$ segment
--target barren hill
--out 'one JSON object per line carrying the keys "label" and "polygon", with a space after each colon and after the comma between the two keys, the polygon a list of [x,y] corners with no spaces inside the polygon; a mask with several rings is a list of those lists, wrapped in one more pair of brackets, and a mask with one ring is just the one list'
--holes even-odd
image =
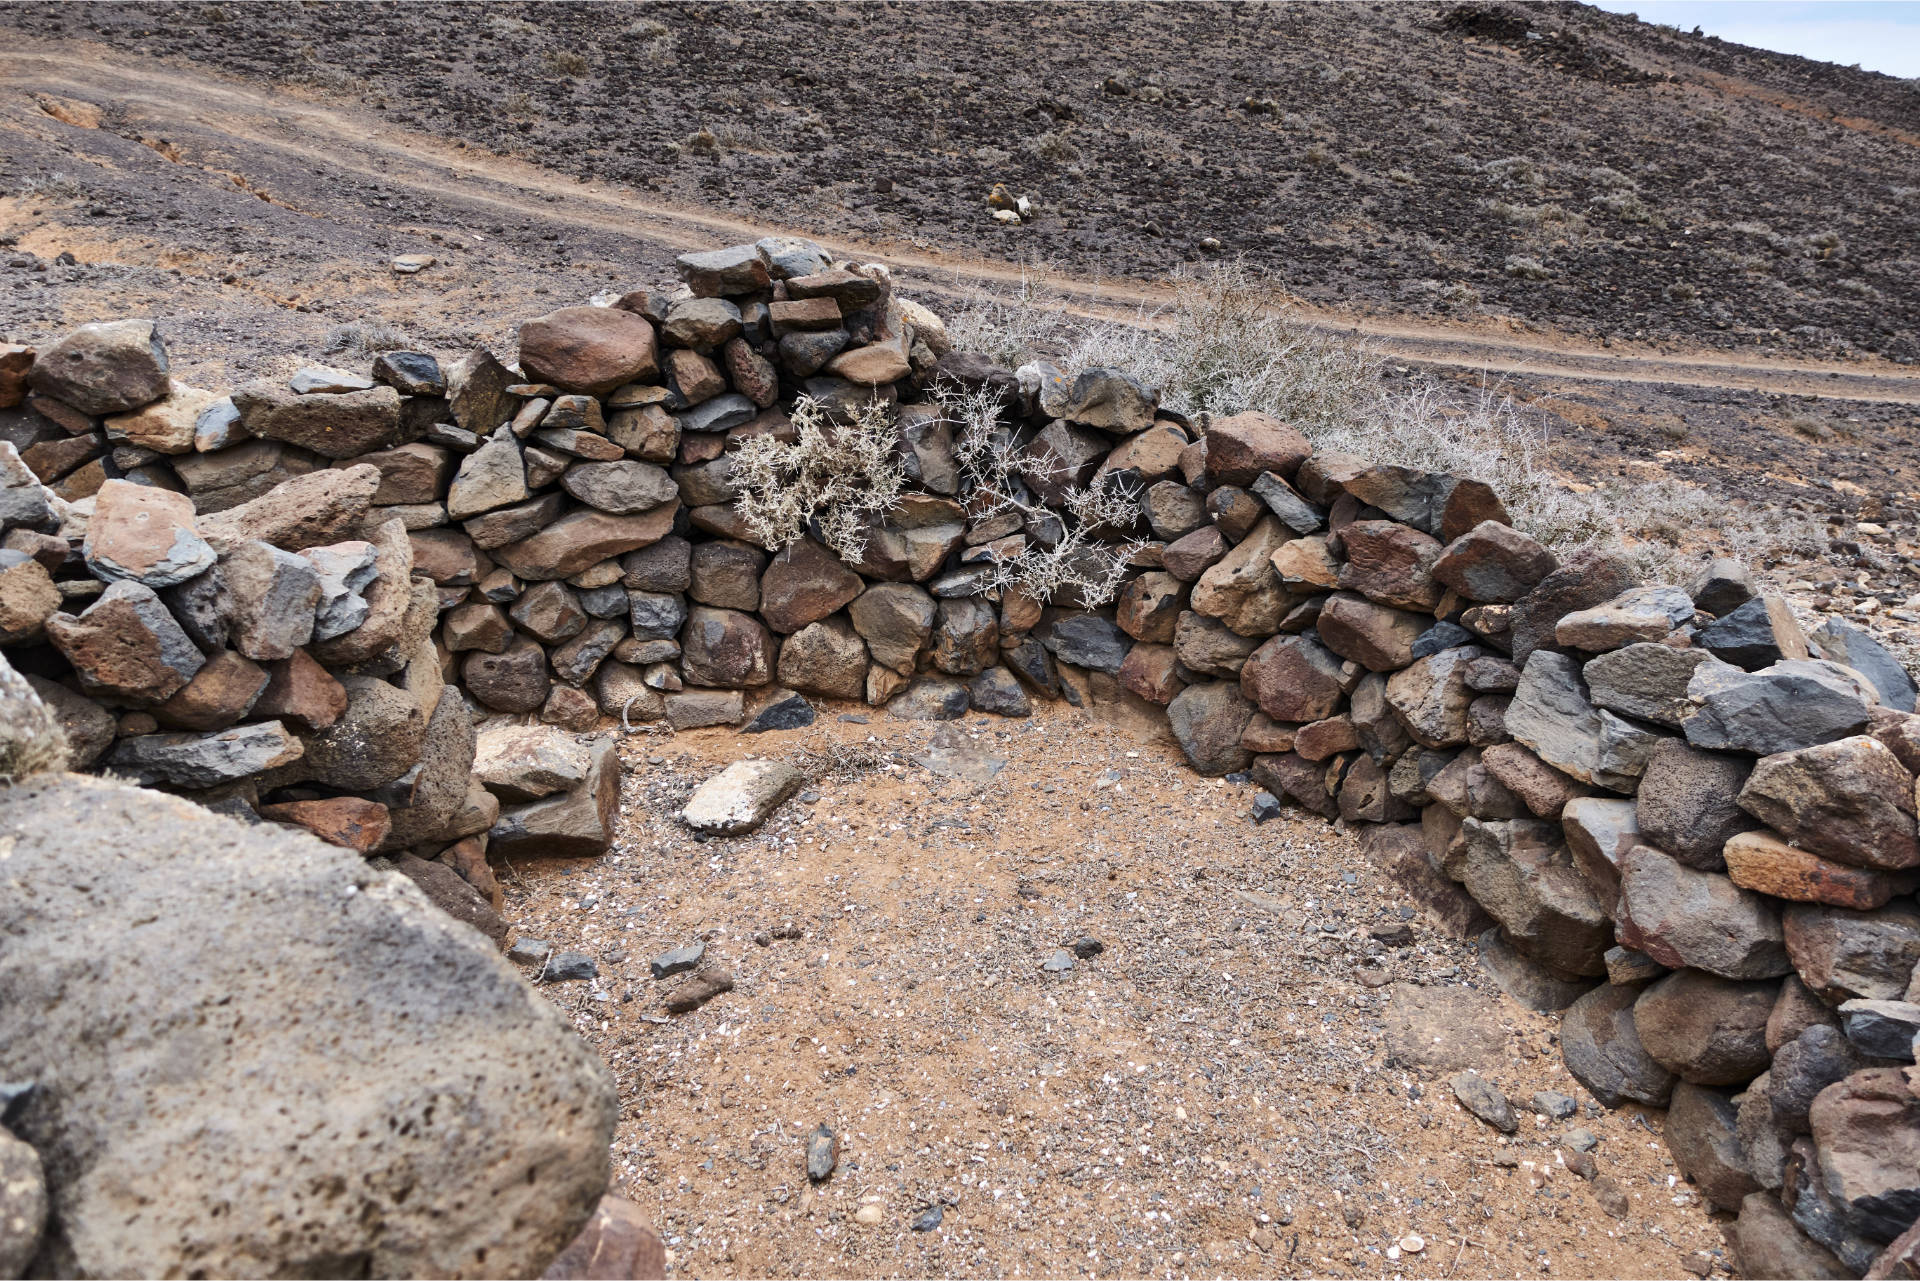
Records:
{"label": "barren hill", "polygon": [[[988,22],[958,6],[423,5],[381,11],[324,5],[14,5],[3,20],[26,33],[89,40],[378,107],[390,121],[685,203],[814,230],[1143,279],[1212,255],[1242,256],[1308,302],[1467,320],[1504,317],[1579,334],[1806,355],[1919,356],[1920,85],[1750,49],[1570,4],[1130,6],[1125,24],[1094,4],[997,7]],[[1023,226],[994,223],[984,200],[995,182],[1032,198],[1038,215]]]}

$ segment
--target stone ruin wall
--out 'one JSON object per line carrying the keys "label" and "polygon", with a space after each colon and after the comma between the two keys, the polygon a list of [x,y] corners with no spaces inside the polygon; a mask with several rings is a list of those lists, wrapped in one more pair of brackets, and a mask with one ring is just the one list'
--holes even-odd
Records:
{"label": "stone ruin wall", "polygon": [[[894,294],[885,270],[832,261],[808,241],[774,240],[681,258],[683,287],[559,310],[522,326],[516,369],[490,354],[383,353],[364,376],[324,368],[213,394],[170,381],[161,333],[146,319],[87,326],[43,350],[0,345],[0,648],[65,724],[73,769],[116,773],[249,821],[285,822],[401,867],[447,907],[488,929],[489,857],[597,854],[611,839],[621,769],[609,736],[542,771],[543,724],[787,727],[812,717],[804,696],[867,701],[905,719],[1025,714],[1035,698],[1152,709],[1203,775],[1247,774],[1262,787],[1255,822],[1288,803],[1357,826],[1368,849],[1441,927],[1480,936],[1482,961],[1518,1000],[1566,1013],[1560,1037],[1569,1070],[1603,1103],[1664,1106],[1673,1155],[1715,1206],[1739,1214],[1735,1243],[1746,1267],[1912,1276],[1920,1265],[1920,1089],[1912,1063],[1920,1013],[1920,851],[1914,815],[1920,736],[1913,680],[1871,636],[1837,619],[1810,635],[1736,563],[1712,561],[1688,589],[1641,584],[1626,559],[1593,550],[1562,559],[1518,531],[1484,483],[1315,452],[1295,428],[1257,413],[1191,422],[1115,371],[1004,370],[952,347],[937,316]],[[993,560],[1058,534],[1045,519],[970,512],[937,388],[997,394],[1003,426],[1074,485],[1127,484],[1139,493],[1138,552],[1115,602],[1092,610],[987,588]],[[811,537],[770,552],[736,511],[730,449],[751,436],[792,437],[789,410],[805,394],[835,413],[874,397],[894,407],[909,492],[848,564]]]}

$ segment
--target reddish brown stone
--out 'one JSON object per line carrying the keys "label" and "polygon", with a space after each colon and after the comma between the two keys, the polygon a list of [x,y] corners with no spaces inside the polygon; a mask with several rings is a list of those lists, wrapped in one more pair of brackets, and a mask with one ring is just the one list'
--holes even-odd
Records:
{"label": "reddish brown stone", "polygon": [[736,611],[697,606],[691,610],[681,634],[683,649],[682,666],[685,679],[691,684],[721,688],[745,688],[767,684],[772,680],[774,643],[767,629],[756,616]]}
{"label": "reddish brown stone", "polygon": [[177,729],[208,731],[223,729],[240,721],[254,706],[269,682],[268,671],[242,655],[224,650],[212,656],[187,685],[153,710],[158,724]]}
{"label": "reddish brown stone", "polygon": [[1204,437],[1206,475],[1216,484],[1250,486],[1262,472],[1271,472],[1289,481],[1313,451],[1303,434],[1286,423],[1259,412],[1249,412],[1214,421]]}
{"label": "reddish brown stone", "polygon": [[46,620],[54,614],[61,602],[61,596],[46,567],[24,553],[0,552],[0,644],[17,645],[36,641],[41,637]]}
{"label": "reddish brown stone", "polygon": [[1284,753],[1292,750],[1297,726],[1276,722],[1264,712],[1257,712],[1242,733],[1241,745],[1249,751],[1261,754]]}
{"label": "reddish brown stone", "polygon": [[1185,685],[1178,675],[1175,653],[1171,645],[1143,642],[1132,646],[1122,663],[1116,678],[1122,686],[1150,702],[1161,705],[1169,703]]}
{"label": "reddish brown stone", "polygon": [[1502,523],[1487,520],[1449,543],[1431,569],[1436,580],[1476,602],[1511,603],[1520,599],[1558,566],[1557,558],[1539,543]]}
{"label": "reddish brown stone", "polygon": [[1911,893],[1920,883],[1920,872],[1886,872],[1841,864],[1792,846],[1768,832],[1753,831],[1736,834],[1723,846],[1727,872],[1735,885],[1783,899],[1824,904],[1858,910],[1878,909],[1896,895]]}
{"label": "reddish brown stone", "polygon": [[1352,592],[1337,592],[1325,600],[1317,625],[1322,640],[1332,652],[1355,661],[1373,672],[1395,671],[1413,662],[1412,645],[1433,623],[1431,616],[1410,613],[1376,604]]}
{"label": "reddish brown stone", "polygon": [[653,1229],[638,1206],[619,1197],[604,1195],[594,1213],[577,1237],[556,1257],[543,1276],[543,1281],[659,1281],[666,1276],[666,1248],[658,1232]]}
{"label": "reddish brown stone", "polygon": [[668,502],[637,516],[617,516],[590,510],[575,511],[527,538],[499,547],[491,552],[497,562],[523,579],[544,580],[567,578],[603,561],[649,545],[670,533],[679,504]]}
{"label": "reddish brown stone", "polygon": [[1442,547],[1434,538],[1394,521],[1354,521],[1341,533],[1348,559],[1338,580],[1343,589],[1356,591],[1377,603],[1408,610],[1431,610],[1438,602],[1443,591],[1431,573]]}
{"label": "reddish brown stone", "polygon": [[1316,721],[1333,715],[1343,700],[1341,662],[1333,653],[1310,636],[1279,636],[1268,639],[1248,657],[1240,673],[1241,691],[1275,721],[1301,723]]}
{"label": "reddish brown stone", "polygon": [[1223,534],[1215,527],[1207,525],[1168,544],[1162,551],[1162,563],[1164,570],[1183,582],[1193,582],[1227,553],[1229,546]]}
{"label": "reddish brown stone", "polygon": [[286,720],[310,732],[322,730],[332,725],[346,710],[348,698],[344,687],[303,649],[296,649],[289,659],[267,664],[268,681],[252,707],[256,718]]}
{"label": "reddish brown stone", "polygon": [[485,898],[496,913],[504,912],[504,893],[486,858],[487,837],[483,832],[465,838],[441,851],[437,858],[456,872]]}
{"label": "reddish brown stone", "polygon": [[[1147,572],[1129,581],[1122,590],[1116,602],[1116,623],[1123,631],[1142,642],[1158,645],[1171,645],[1175,636],[1176,626],[1186,595],[1186,589],[1179,579],[1165,572]],[[1003,630],[1025,630],[1003,626]]]}
{"label": "reddish brown stone", "polygon": [[789,332],[812,332],[829,331],[840,327],[842,318],[839,303],[829,296],[771,302],[768,307],[775,336],[782,336]]}
{"label": "reddish brown stone", "polygon": [[859,597],[865,585],[859,576],[824,546],[805,537],[780,551],[767,566],[760,583],[760,615],[775,632],[788,634],[830,615]]}
{"label": "reddish brown stone", "polygon": [[449,652],[483,651],[494,654],[503,653],[513,638],[513,629],[505,614],[498,605],[484,601],[473,601],[458,606],[443,615],[441,635]]}
{"label": "reddish brown stone", "polygon": [[135,705],[152,705],[173,696],[204,665],[205,659],[151,589],[133,581],[114,582],[79,616],[55,612],[43,624],[51,642],[73,666],[87,693]]}
{"label": "reddish brown stone", "polygon": [[1498,782],[1521,800],[1535,816],[1544,819],[1558,819],[1567,801],[1591,794],[1589,788],[1548,765],[1521,744],[1508,742],[1486,747],[1480,761]]}
{"label": "reddish brown stone", "polygon": [[261,806],[259,812],[263,818],[304,828],[325,842],[369,856],[386,837],[392,825],[386,805],[359,797],[335,797],[324,799],[281,803]]}
{"label": "reddish brown stone", "polygon": [[10,408],[21,403],[25,396],[28,376],[36,355],[34,347],[11,343],[0,343],[0,408]]}
{"label": "reddish brown stone", "polygon": [[617,308],[565,307],[523,324],[520,330],[520,364],[529,379],[549,383],[565,391],[602,397],[626,383],[652,380],[659,372],[654,327],[643,317]]}
{"label": "reddish brown stone", "polygon": [[1299,726],[1295,732],[1294,749],[1302,758],[1311,761],[1324,761],[1342,752],[1355,751],[1361,746],[1359,733],[1350,716],[1338,715]]}

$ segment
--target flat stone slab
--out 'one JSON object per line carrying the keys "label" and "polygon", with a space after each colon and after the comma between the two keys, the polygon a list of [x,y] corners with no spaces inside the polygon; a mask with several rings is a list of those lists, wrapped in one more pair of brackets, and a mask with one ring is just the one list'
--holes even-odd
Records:
{"label": "flat stone slab", "polygon": [[681,820],[694,830],[713,835],[738,835],[756,830],[804,781],[804,774],[783,762],[749,759],[735,762],[696,790],[681,813]]}

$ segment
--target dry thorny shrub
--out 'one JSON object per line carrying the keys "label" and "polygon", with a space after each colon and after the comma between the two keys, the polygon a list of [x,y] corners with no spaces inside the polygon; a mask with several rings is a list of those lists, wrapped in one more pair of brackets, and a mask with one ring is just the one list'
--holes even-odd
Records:
{"label": "dry thorny shrub", "polygon": [[[1059,486],[1067,471],[1060,461],[1023,443],[1000,419],[1000,402],[988,392],[946,395],[941,399],[970,516],[978,522],[1011,510],[1019,515],[1027,535],[1020,550],[985,562],[984,586],[990,593],[1016,589],[1042,602],[1059,599],[1090,607],[1113,599],[1138,543],[1106,541],[1105,537],[1132,527],[1138,516],[1138,490],[1111,484],[1064,487],[1059,512],[1047,507],[1033,492],[1034,485]],[[734,456],[733,477],[741,489],[736,508],[757,540],[771,550],[782,549],[812,532],[842,559],[858,564],[863,559],[871,526],[896,507],[906,478],[898,455],[898,435],[891,406],[872,400],[841,416],[830,415],[817,401],[802,396],[791,414],[796,439],[787,443],[766,435],[746,440]]]}
{"label": "dry thorny shrub", "polygon": [[1479,479],[1496,489],[1517,527],[1564,555],[1585,546],[1623,550],[1652,578],[1684,580],[1709,547],[1759,562],[1793,561],[1818,555],[1827,540],[1822,522],[1799,512],[1724,500],[1671,479],[1577,488],[1553,471],[1545,416],[1529,411],[1491,384],[1465,395],[1427,379],[1401,390],[1382,383],[1380,355],[1366,344],[1316,330],[1277,307],[1272,292],[1239,264],[1230,264],[1177,278],[1173,304],[1120,323],[1077,325],[1059,297],[1030,275],[1010,298],[975,293],[947,325],[957,345],[1014,366],[1043,353],[1066,369],[1116,368],[1162,390],[1162,404],[1193,417],[1260,411],[1294,424],[1320,449]]}
{"label": "dry thorny shrub", "polygon": [[735,505],[760,544],[775,552],[803,538],[811,525],[817,526],[822,541],[845,561],[858,562],[864,558],[869,520],[894,508],[906,479],[896,452],[896,432],[889,406],[872,399],[836,421],[819,402],[805,395],[796,402],[791,419],[797,438],[789,444],[769,435],[748,438],[734,454],[732,474],[741,491]]}

